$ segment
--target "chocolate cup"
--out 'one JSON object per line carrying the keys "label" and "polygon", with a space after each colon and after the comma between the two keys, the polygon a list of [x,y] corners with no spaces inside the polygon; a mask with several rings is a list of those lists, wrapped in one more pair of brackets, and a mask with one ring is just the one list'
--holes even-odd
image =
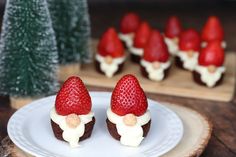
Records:
{"label": "chocolate cup", "polygon": [[179,56],[175,56],[175,65],[179,68],[183,70],[190,71],[186,69],[185,69],[183,65],[183,63],[180,58]]}
{"label": "chocolate cup", "polygon": [[130,53],[130,58],[133,63],[135,63],[139,64],[141,60],[141,56]]}
{"label": "chocolate cup", "polygon": [[[95,118],[93,117],[92,121],[86,124],[85,125],[85,131],[83,135],[83,136],[80,137],[79,142],[80,142],[90,137],[92,133],[93,128],[95,123]],[[51,120],[51,126],[55,137],[59,140],[67,142],[67,141],[64,140],[62,136],[63,130],[59,127],[60,126]]]}
{"label": "chocolate cup", "polygon": [[[140,68],[142,76],[143,76],[148,79],[150,80],[151,79],[147,76],[149,75],[147,71],[146,72],[146,68],[141,65]],[[169,73],[171,66],[169,67],[168,68],[164,70],[164,76],[163,80],[167,78],[169,75]]]}
{"label": "chocolate cup", "polygon": [[[106,74],[101,70],[100,65],[101,63],[99,61],[95,60],[95,67],[96,71],[104,75]],[[115,75],[121,73],[121,71],[122,71],[124,66],[124,62],[118,65],[118,70],[113,74]]]}
{"label": "chocolate cup", "polygon": [[[200,85],[205,86],[206,86],[208,85],[201,80],[201,76],[199,72],[198,74],[198,72],[194,70],[192,73],[194,75],[192,75],[195,82]],[[221,85],[223,81],[224,75],[223,73],[220,79],[219,79],[213,87],[215,87]]]}
{"label": "chocolate cup", "polygon": [[[116,124],[112,123],[107,117],[106,121],[108,130],[111,136],[115,139],[119,141],[121,137],[118,133],[116,126]],[[151,123],[151,119],[148,123],[142,126],[143,132],[143,137],[146,137],[150,129]]]}

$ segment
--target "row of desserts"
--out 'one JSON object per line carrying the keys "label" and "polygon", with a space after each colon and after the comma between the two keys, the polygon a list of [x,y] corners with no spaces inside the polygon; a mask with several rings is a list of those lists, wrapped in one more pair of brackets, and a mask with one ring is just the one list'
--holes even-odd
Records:
{"label": "row of desserts", "polygon": [[[150,112],[148,108],[148,103],[147,98],[144,92],[135,76],[129,74],[122,77],[117,83],[112,93],[110,106],[107,110],[107,117],[106,121],[108,130],[111,136],[117,140],[123,145],[135,147],[139,146],[148,133],[151,125],[151,117]],[[90,95],[85,86],[80,78],[75,76],[72,76],[66,80],[56,96],[55,105],[50,112],[50,116],[52,129],[54,134],[57,139],[68,142],[72,148],[78,147],[80,142],[90,137],[92,133],[93,128],[95,124],[95,116],[92,110],[92,103]]]}
{"label": "row of desserts", "polygon": [[[220,47],[225,46],[223,39],[223,30],[217,17],[210,17],[206,24],[202,32],[209,32],[214,35],[204,35],[208,33],[203,33],[204,39],[209,36],[214,36],[215,33],[218,39],[210,40],[204,40],[203,44],[204,48],[201,48],[201,38],[197,31],[193,29],[189,29],[182,31],[179,20],[175,17],[171,17],[168,21],[164,37],[158,30],[152,30],[146,21],[139,24],[139,17],[132,13],[124,17],[121,23],[122,33],[118,35],[124,42],[126,46],[131,53],[131,60],[140,63],[143,76],[155,81],[160,81],[165,78],[171,65],[171,60],[169,54],[170,50],[176,57],[176,64],[180,67],[194,72],[194,79],[199,83],[212,87],[219,84],[225,70],[223,66],[224,58],[224,50]],[[124,48],[114,28],[109,28],[104,34],[101,39],[98,46],[98,54],[96,54],[96,67],[98,71],[105,74],[106,76],[111,77],[115,74],[121,71],[125,60]],[[128,33],[134,26],[138,28],[134,34]],[[173,37],[173,34],[177,34],[179,31],[178,36]],[[175,41],[175,45],[169,41]],[[204,52],[199,56],[200,51]],[[173,39],[170,39],[172,34]],[[173,53],[175,49],[176,53]],[[125,36],[124,32],[127,33]]]}

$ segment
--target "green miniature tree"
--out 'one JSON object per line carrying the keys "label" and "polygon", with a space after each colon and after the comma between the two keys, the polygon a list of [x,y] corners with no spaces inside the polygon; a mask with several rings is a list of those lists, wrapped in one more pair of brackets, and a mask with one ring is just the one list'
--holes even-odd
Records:
{"label": "green miniature tree", "polygon": [[59,57],[60,69],[61,73],[59,75],[60,80],[64,80],[70,75],[76,75],[80,69],[77,67],[81,63],[90,61],[92,55],[91,54],[89,39],[90,39],[90,23],[87,4],[87,0],[47,0],[52,20],[54,30],[56,34],[57,45]]}
{"label": "green miniature tree", "polygon": [[6,6],[3,22],[0,44],[0,92],[3,94],[10,95],[13,107],[18,108],[33,99],[54,93],[57,88],[56,73],[58,61],[57,51],[55,37],[51,22],[46,0],[8,0]]}

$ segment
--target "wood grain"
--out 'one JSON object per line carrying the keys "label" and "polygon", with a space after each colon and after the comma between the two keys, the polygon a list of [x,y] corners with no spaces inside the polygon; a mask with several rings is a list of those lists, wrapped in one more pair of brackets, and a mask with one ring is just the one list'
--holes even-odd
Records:
{"label": "wood grain", "polygon": [[166,79],[161,82],[155,82],[147,79],[142,76],[140,71],[140,67],[136,64],[130,62],[129,59],[126,62],[123,70],[121,74],[116,75],[112,78],[108,78],[104,75],[97,72],[93,63],[84,65],[79,73],[79,75],[82,79],[86,85],[98,86],[103,87],[113,88],[117,82],[123,75],[128,74],[134,74],[138,78],[143,89],[147,92],[176,96],[195,98],[210,100],[222,101],[226,102],[232,100],[234,92],[235,79],[236,69],[235,71],[236,63],[236,53],[227,53],[226,58],[225,65],[227,70],[226,71],[224,79],[222,84],[214,88],[210,88],[196,84],[193,80],[192,73],[178,68],[173,64],[170,70],[169,75]]}

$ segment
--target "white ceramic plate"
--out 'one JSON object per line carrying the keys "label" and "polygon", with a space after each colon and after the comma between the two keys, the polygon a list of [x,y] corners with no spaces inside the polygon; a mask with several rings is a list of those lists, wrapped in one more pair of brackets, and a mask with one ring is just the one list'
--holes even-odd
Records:
{"label": "white ceramic plate", "polygon": [[91,138],[81,142],[81,147],[72,150],[67,143],[57,140],[54,136],[51,127],[49,113],[53,106],[54,106],[55,96],[47,97],[33,102],[17,111],[10,119],[8,125],[8,134],[11,139],[18,147],[32,155],[39,157],[76,157],[80,156],[89,157],[95,157],[93,156],[103,157],[156,157],[164,154],[174,148],[180,141],[183,135],[183,127],[182,122],[178,116],[173,111],[154,101],[149,100],[149,107],[152,121],[150,131],[148,135],[144,140],[139,147],[135,148],[123,146],[109,135],[105,122],[106,116],[106,110],[110,104],[111,93],[103,92],[90,92],[92,98],[93,110],[95,113],[96,122]]}

